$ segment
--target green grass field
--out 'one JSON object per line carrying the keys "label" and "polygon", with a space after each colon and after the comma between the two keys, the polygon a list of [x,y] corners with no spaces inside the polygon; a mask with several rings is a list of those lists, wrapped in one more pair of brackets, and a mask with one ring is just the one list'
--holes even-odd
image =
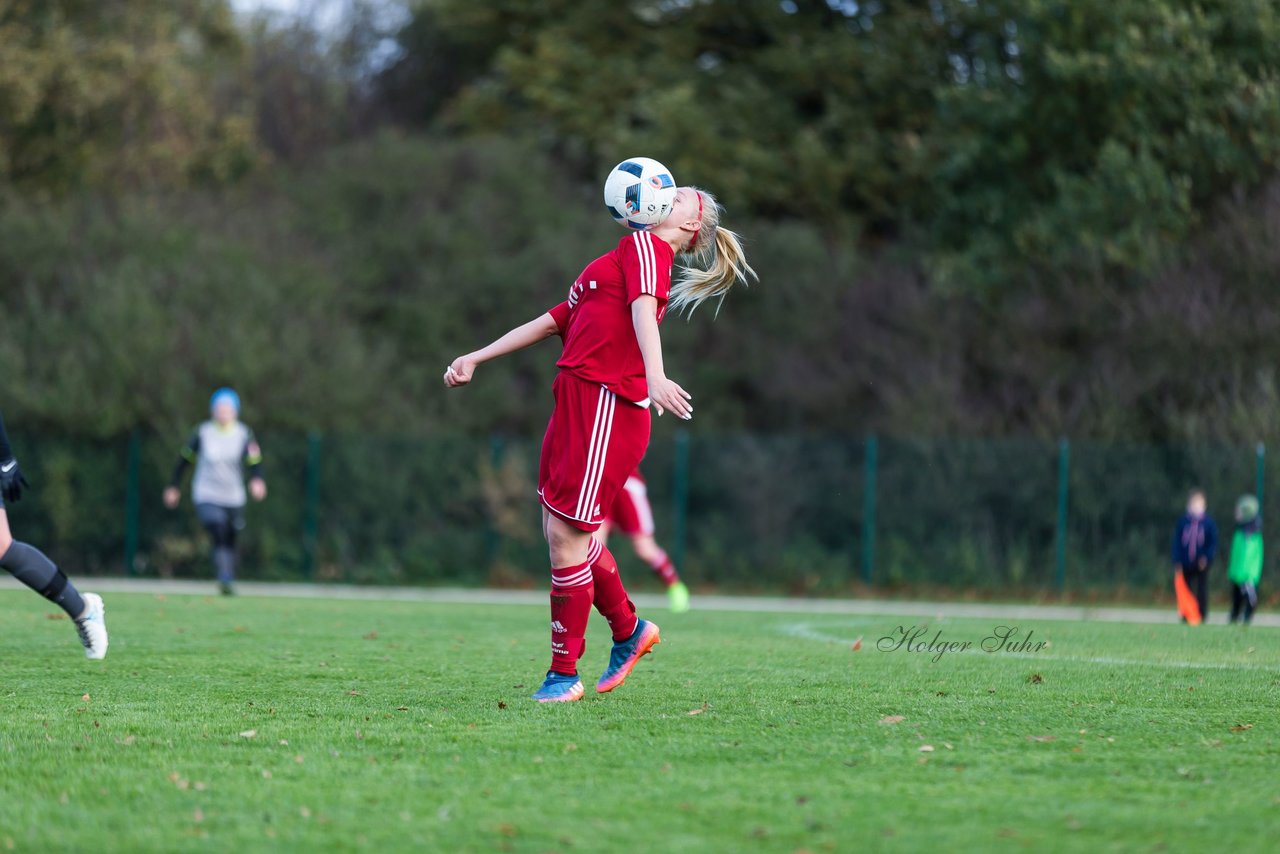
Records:
{"label": "green grass field", "polygon": [[[597,617],[583,664],[590,694],[580,703],[542,707],[528,699],[546,667],[547,612],[532,607],[115,595],[107,598],[112,647],[105,663],[84,661],[69,622],[48,620],[46,605],[27,592],[0,592],[4,720],[0,733],[0,849],[124,851],[220,850],[681,851],[1273,850],[1267,829],[1280,824],[1280,630],[1213,626],[1022,623],[1047,648],[1025,653],[878,651],[876,641],[913,621],[894,618],[706,613],[655,615],[665,640],[619,691],[599,698],[590,690],[607,654],[608,633]],[[929,625],[947,641],[981,643],[996,621],[942,620]]]}

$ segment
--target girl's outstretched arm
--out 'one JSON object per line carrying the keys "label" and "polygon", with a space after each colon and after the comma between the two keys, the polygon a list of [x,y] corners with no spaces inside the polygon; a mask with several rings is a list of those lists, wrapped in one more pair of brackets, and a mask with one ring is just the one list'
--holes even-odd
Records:
{"label": "girl's outstretched arm", "polygon": [[446,387],[455,388],[468,384],[472,379],[476,368],[483,363],[528,347],[560,333],[560,329],[552,315],[548,312],[531,321],[513,329],[495,341],[477,351],[458,357],[448,367],[443,378]]}

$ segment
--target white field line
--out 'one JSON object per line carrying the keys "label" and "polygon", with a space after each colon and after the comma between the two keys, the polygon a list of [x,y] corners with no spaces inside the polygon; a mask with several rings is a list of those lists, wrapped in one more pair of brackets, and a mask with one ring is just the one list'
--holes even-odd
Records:
{"label": "white field line", "polygon": [[[695,611],[714,611],[813,615],[896,616],[936,619],[961,618],[1012,620],[1111,622],[1151,624],[1175,624],[1179,621],[1172,608],[913,601],[880,599],[802,598],[695,594],[692,601]],[[547,605],[548,590],[505,590],[470,588],[375,586],[343,584],[245,581],[237,585],[240,595],[251,597],[402,602],[430,602],[487,605]],[[102,593],[217,596],[214,581],[110,577],[85,577],[72,579],[83,590]],[[665,610],[668,602],[664,594],[641,593],[631,596],[639,607],[652,611]],[[1253,629],[1280,627],[1280,613],[1261,613],[1254,617]],[[0,573],[0,590],[26,589],[6,573]],[[1220,609],[1211,615],[1211,623],[1225,623],[1227,617]]]}
{"label": "white field line", "polygon": [[[958,654],[979,654],[1002,658],[1018,658],[1037,661],[1052,661],[1121,666],[1150,667],[1201,670],[1239,670],[1273,672],[1280,672],[1280,666],[1260,665],[1244,663],[1225,663],[1147,660],[1108,656],[1082,656],[1060,655],[1051,653],[1000,651],[988,653],[975,646],[966,649],[945,652],[943,658]],[[811,622],[782,624],[779,628],[786,635],[805,640],[849,646],[861,638],[863,651],[880,652],[875,645],[882,635],[872,636],[844,637],[833,635],[814,627]],[[878,631],[884,631],[884,622],[868,620],[842,621],[841,627],[864,623]],[[926,650],[916,653],[906,653],[932,658],[932,654]],[[932,638],[928,633],[920,639],[925,643]],[[901,636],[891,633],[896,642]]]}

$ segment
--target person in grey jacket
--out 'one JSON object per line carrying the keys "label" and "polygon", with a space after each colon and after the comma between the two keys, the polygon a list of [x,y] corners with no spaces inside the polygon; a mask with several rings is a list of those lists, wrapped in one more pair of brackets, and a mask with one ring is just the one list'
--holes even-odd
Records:
{"label": "person in grey jacket", "polygon": [[[236,542],[238,532],[244,529],[244,509],[248,496],[259,502],[266,497],[267,489],[262,470],[262,453],[253,431],[239,420],[240,398],[231,388],[219,388],[212,396],[210,402],[211,418],[197,427],[183,448],[163,497],[166,508],[175,509],[180,501],[180,485],[188,466],[194,462],[196,470],[192,480],[192,498],[199,519],[208,532],[212,542],[212,559],[221,592],[227,596],[233,593],[238,556]],[[247,495],[245,481],[246,467],[249,475]]]}

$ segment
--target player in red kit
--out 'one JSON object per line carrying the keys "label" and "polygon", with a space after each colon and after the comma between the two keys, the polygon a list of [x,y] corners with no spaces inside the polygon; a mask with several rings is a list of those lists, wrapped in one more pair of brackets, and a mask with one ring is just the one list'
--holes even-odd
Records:
{"label": "player in red kit", "polygon": [[[551,564],[551,666],[534,699],[544,702],[577,701],[585,692],[576,667],[585,647],[585,634],[592,605],[608,620],[614,641],[607,667],[595,686],[603,694],[621,685],[641,657],[660,641],[658,625],[637,616],[608,549],[593,536],[612,502],[645,453],[650,436],[650,407],[687,420],[692,417],[691,396],[666,375],[658,326],[670,308],[692,310],[707,299],[722,298],[735,282],[753,275],[736,234],[719,226],[721,209],[710,193],[686,186],[678,190],[671,215],[653,230],[628,233],[615,249],[591,262],[572,285],[566,301],[483,348],[454,360],[444,374],[447,388],[469,384],[479,364],[561,334],[564,344],[552,390],[555,403],[542,446],[538,488]],[[677,254],[693,261],[672,282],[672,267]]]}
{"label": "player in red kit", "polygon": [[638,557],[646,563],[666,586],[671,612],[680,613],[689,611],[689,590],[681,580],[672,560],[656,541],[653,512],[648,500],[647,487],[640,470],[636,469],[627,479],[607,512],[605,521],[596,534],[601,543],[607,545],[610,532],[615,529],[629,538]]}

